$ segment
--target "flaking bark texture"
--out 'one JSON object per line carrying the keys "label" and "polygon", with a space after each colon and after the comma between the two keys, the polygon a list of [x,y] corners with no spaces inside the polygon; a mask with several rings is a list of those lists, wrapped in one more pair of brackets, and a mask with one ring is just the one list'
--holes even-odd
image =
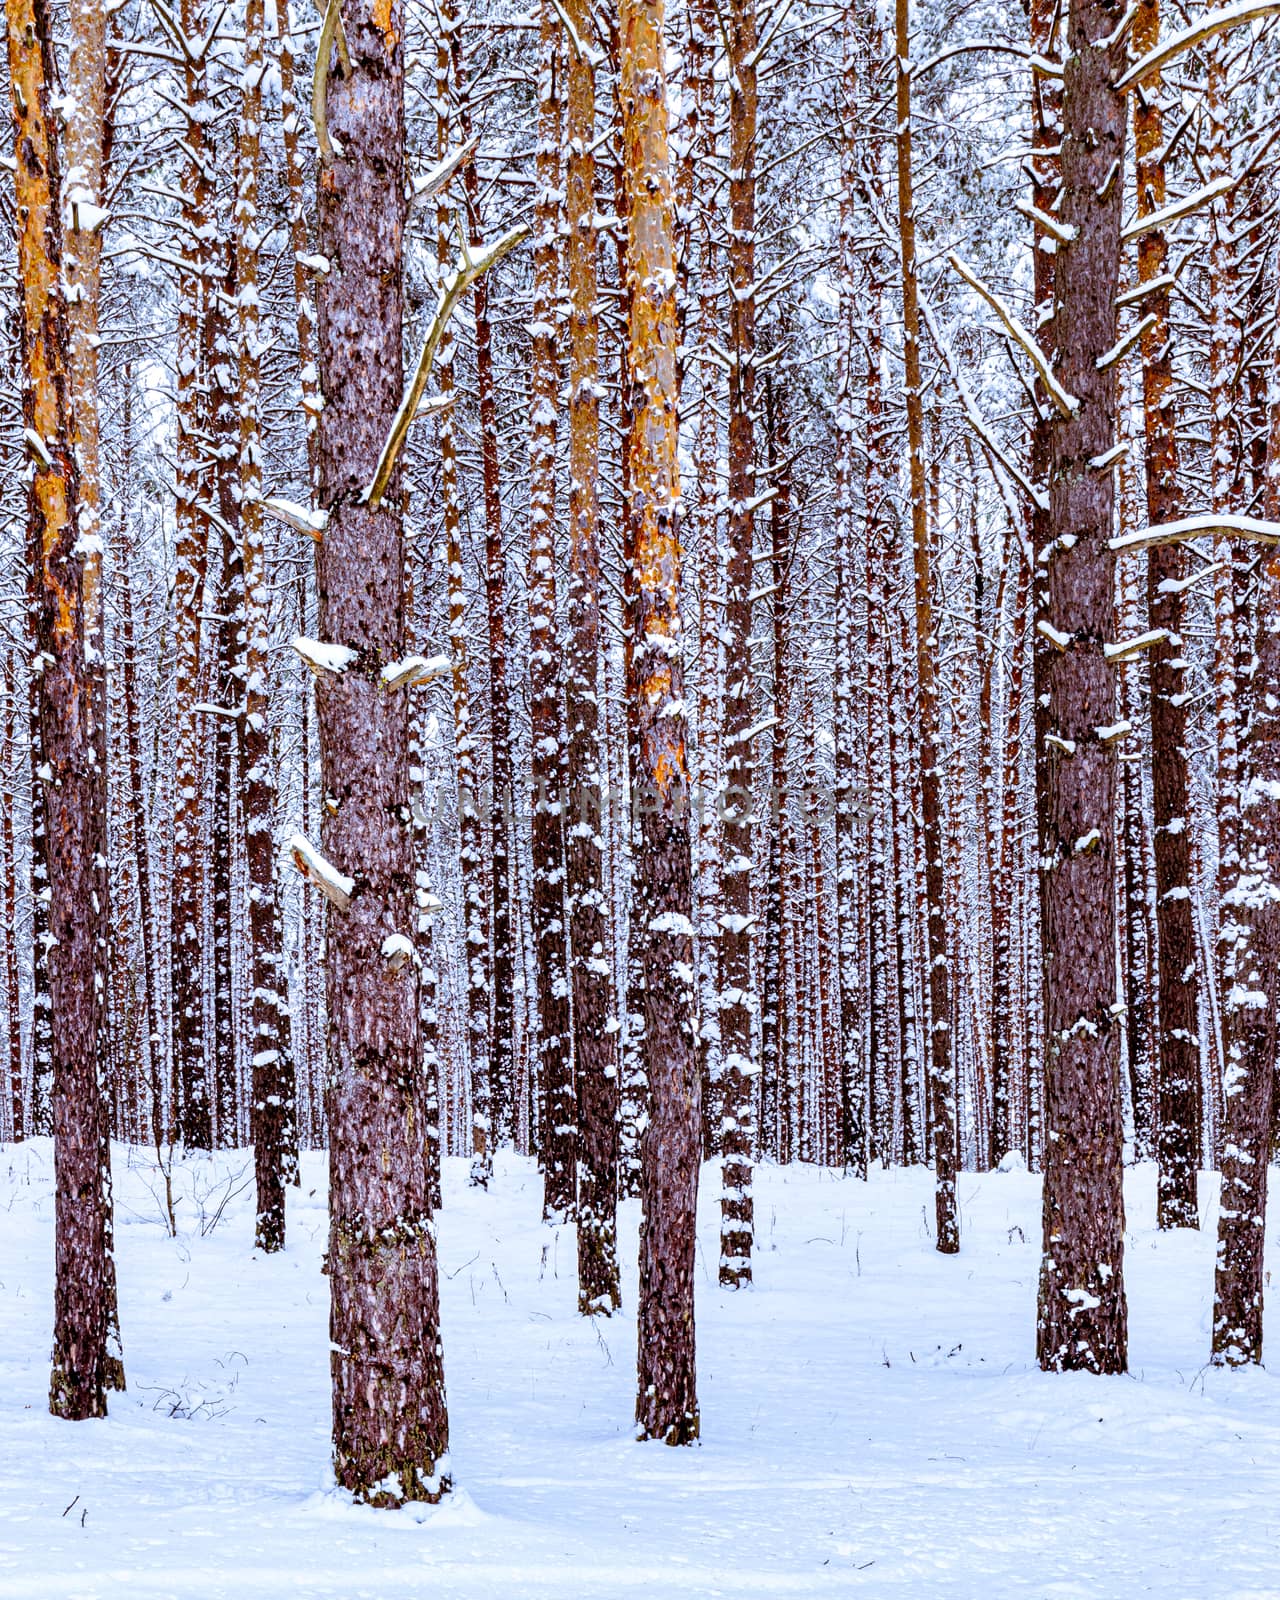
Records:
{"label": "flaking bark texture", "polygon": [[630,210],[627,273],[630,293],[629,368],[634,417],[629,444],[631,514],[635,520],[635,612],[630,693],[637,706],[637,773],[642,821],[634,889],[633,936],[640,943],[644,980],[644,1054],[649,1088],[649,1121],[642,1138],[642,1221],[640,1251],[637,1424],[640,1437],[689,1444],[698,1437],[693,1281],[700,1146],[700,1087],[694,1038],[689,801],[680,634],[680,564],[675,272],[662,0],[624,0],[620,8],[622,117]]}
{"label": "flaking bark texture", "polygon": [[327,119],[344,152],[320,168],[318,183],[319,243],[332,266],[320,292],[318,328],[324,408],[319,425],[320,502],[330,515],[317,555],[320,636],[357,652],[352,665],[317,684],[326,858],[355,880],[349,908],[329,915],[326,967],[329,1053],[331,1353],[335,1473],[338,1484],[374,1506],[437,1499],[448,1489],[448,1434],[439,1328],[437,1268],[429,1202],[416,967],[384,959],[383,942],[393,934],[413,939],[415,918],[407,694],[385,692],[379,677],[383,665],[402,657],[404,544],[401,488],[396,479],[376,512],[361,503],[401,397],[404,200],[403,14],[398,0],[374,0],[343,11],[353,70],[345,80],[330,63]]}
{"label": "flaking bark texture", "polygon": [[1045,1105],[1044,1246],[1040,1277],[1037,1337],[1039,1364],[1046,1370],[1124,1371],[1126,1364],[1126,1307],[1123,1280],[1122,1136],[1116,1000],[1114,876],[1116,745],[1107,732],[1116,722],[1116,670],[1103,653],[1114,632],[1113,472],[1090,464],[1115,444],[1115,363],[1099,370],[1099,360],[1115,344],[1126,117],[1123,99],[1112,87],[1125,62],[1123,42],[1103,43],[1115,30],[1121,8],[1104,0],[1072,0],[1063,88],[1060,220],[1076,233],[1055,255],[1053,344],[1057,379],[1078,404],[1071,416],[1056,416],[1049,432],[1047,594],[1038,614],[1066,644],[1040,652],[1037,688],[1044,709],[1037,760],[1045,1014]]}
{"label": "flaking bark texture", "polygon": [[33,458],[28,499],[28,552],[34,584],[40,737],[50,896],[48,970],[52,1019],[52,1127],[55,1143],[55,1289],[50,1411],[70,1421],[106,1415],[105,1386],[123,1387],[123,1373],[107,1345],[114,1312],[114,1273],[110,1256],[109,1159],[97,1058],[103,997],[95,980],[97,919],[105,905],[105,862],[101,854],[103,784],[97,763],[94,687],[86,659],[82,553],[77,516],[78,468],[74,451],[69,331],[60,273],[63,268],[57,143],[50,119],[50,86],[55,79],[51,21],[42,0],[9,0],[6,10],[9,69],[14,109],[24,426],[42,448],[26,447]]}

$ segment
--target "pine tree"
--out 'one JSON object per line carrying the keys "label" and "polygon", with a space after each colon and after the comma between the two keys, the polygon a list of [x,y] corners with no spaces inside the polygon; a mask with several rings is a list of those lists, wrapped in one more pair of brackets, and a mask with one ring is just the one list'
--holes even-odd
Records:
{"label": "pine tree", "polygon": [[404,659],[404,504],[396,470],[378,504],[368,494],[401,401],[404,212],[404,20],[398,0],[389,6],[346,7],[335,47],[336,4],[330,6],[320,38],[319,97],[324,113],[318,186],[319,248],[330,264],[319,293],[318,344],[324,405],[319,424],[319,495],[326,522],[317,549],[320,637],[351,652],[346,669],[319,678],[317,702],[325,809],[322,846],[330,891],[347,904],[329,914],[326,963],[329,1039],[331,1353],[335,1474],[339,1485],[375,1506],[438,1498],[449,1489],[448,1441],[421,1081],[417,969],[402,953],[415,931],[407,690],[387,690],[381,672]]}
{"label": "pine tree", "polygon": [[691,856],[685,709],[680,641],[680,577],[677,374],[673,199],[668,137],[663,0],[625,0],[619,13],[622,44],[620,95],[630,208],[627,277],[630,296],[629,375],[634,413],[629,445],[631,513],[635,523],[635,605],[630,693],[638,715],[638,792],[641,826],[633,905],[633,935],[639,942],[644,981],[644,1057],[649,1089],[649,1121],[642,1139],[642,1224],[640,1254],[637,1423],[640,1436],[680,1445],[698,1437],[693,1286],[696,1210],[701,1135],[700,1090],[694,1037]]}

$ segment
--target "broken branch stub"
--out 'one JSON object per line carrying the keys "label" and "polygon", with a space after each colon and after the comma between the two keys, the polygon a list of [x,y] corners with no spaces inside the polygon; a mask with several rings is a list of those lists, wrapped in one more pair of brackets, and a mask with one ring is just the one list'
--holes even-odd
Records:
{"label": "broken branch stub", "polygon": [[315,886],[341,911],[348,909],[355,885],[354,879],[343,874],[318,851],[304,836],[299,834],[292,837],[287,846],[295,866],[307,881]]}

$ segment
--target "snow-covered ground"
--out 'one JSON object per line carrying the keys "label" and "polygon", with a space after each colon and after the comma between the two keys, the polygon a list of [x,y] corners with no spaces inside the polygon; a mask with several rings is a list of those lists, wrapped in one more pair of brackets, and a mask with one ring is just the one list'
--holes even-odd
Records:
{"label": "snow-covered ground", "polygon": [[290,1195],[288,1252],[272,1259],[252,1253],[251,1165],[245,1152],[180,1170],[180,1237],[164,1232],[154,1173],[141,1153],[116,1149],[117,1250],[129,1389],[104,1423],[58,1423],[45,1410],[52,1284],[51,1146],[42,1141],[0,1150],[0,1596],[50,1600],[298,1598],[565,1600],[762,1595],[1064,1600],[1280,1597],[1280,1384],[1267,1374],[1206,1371],[1213,1236],[1154,1232],[1152,1170],[1129,1174],[1130,1377],[1042,1376],[1032,1363],[1039,1183],[1027,1174],[962,1175],[963,1253],[947,1260],[932,1251],[927,1173],[875,1174],[869,1185],[804,1168],[759,1173],[757,1286],[734,1296],[716,1288],[714,1173],[705,1174],[697,1309],[704,1443],[683,1451],[632,1442],[636,1205],[623,1208],[626,1312],[592,1324],[575,1315],[572,1232],[543,1230],[533,1164],[505,1157],[489,1195],[467,1190],[465,1162],[449,1162],[440,1231],[445,1351],[457,1493],[439,1510],[387,1513],[352,1506],[328,1486],[327,1284],[319,1269],[326,1228],[323,1157],[305,1157],[303,1187]]}

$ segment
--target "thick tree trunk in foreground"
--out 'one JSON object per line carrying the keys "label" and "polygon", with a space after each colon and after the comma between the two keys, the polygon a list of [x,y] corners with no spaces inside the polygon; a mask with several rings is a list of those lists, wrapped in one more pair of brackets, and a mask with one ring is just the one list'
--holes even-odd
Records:
{"label": "thick tree trunk in foreground", "polygon": [[343,152],[322,163],[318,178],[319,244],[332,265],[319,295],[319,352],[325,406],[319,424],[320,502],[330,515],[318,553],[320,638],[356,652],[345,672],[323,675],[316,689],[326,813],[322,848],[327,859],[352,881],[348,907],[329,913],[326,967],[329,1037],[331,1355],[335,1474],[339,1485],[375,1506],[438,1498],[448,1489],[448,1434],[439,1328],[437,1270],[430,1216],[416,965],[387,960],[386,941],[414,937],[415,916],[407,694],[386,691],[379,674],[404,651],[402,490],[396,477],[376,511],[362,502],[401,398],[404,199],[403,18],[398,0],[343,11],[353,71],[346,79],[328,62],[327,116]]}
{"label": "thick tree trunk in foreground", "polygon": [[662,0],[624,0],[620,10],[622,72],[619,92],[631,207],[627,270],[630,293],[629,372],[635,413],[629,444],[631,504],[635,523],[635,608],[631,694],[638,708],[638,782],[642,824],[635,878],[632,936],[640,942],[644,975],[644,1053],[650,1093],[649,1121],[642,1138],[642,1227],[640,1249],[637,1424],[640,1436],[685,1445],[698,1437],[693,1284],[700,1145],[700,1089],[694,1033],[689,805],[679,607],[680,573],[675,277]]}
{"label": "thick tree trunk in foreground", "polygon": [[1115,364],[1098,365],[1115,343],[1126,115],[1123,98],[1111,88],[1125,60],[1123,41],[1105,45],[1118,20],[1104,0],[1071,0],[1063,93],[1061,222],[1076,232],[1055,254],[1053,342],[1056,378],[1071,400],[1049,429],[1047,594],[1037,610],[1045,648],[1038,653],[1036,694],[1043,697],[1037,765],[1046,1033],[1044,1227],[1037,1328],[1039,1364],[1046,1370],[1124,1371],[1126,1364],[1126,1305],[1123,1281],[1122,1137],[1116,1004],[1114,856],[1116,669],[1103,652],[1114,631],[1113,555],[1114,476],[1111,463],[1096,465],[1115,445]]}
{"label": "thick tree trunk in foreground", "polygon": [[50,19],[41,0],[9,0],[6,21],[15,125],[18,270],[22,294],[23,419],[34,460],[28,499],[28,552],[34,579],[36,646],[40,656],[39,711],[50,899],[49,983],[52,1015],[52,1120],[55,1143],[55,1306],[50,1411],[72,1421],[106,1414],[105,1386],[123,1386],[123,1375],[108,1352],[114,1280],[110,1256],[109,1163],[97,1055],[103,998],[95,981],[96,908],[105,906],[106,872],[101,854],[103,781],[97,766],[94,688],[86,657],[82,582],[84,559],[77,516],[78,470],[74,452],[69,330],[63,292],[57,144],[50,125],[50,85],[55,77]]}

